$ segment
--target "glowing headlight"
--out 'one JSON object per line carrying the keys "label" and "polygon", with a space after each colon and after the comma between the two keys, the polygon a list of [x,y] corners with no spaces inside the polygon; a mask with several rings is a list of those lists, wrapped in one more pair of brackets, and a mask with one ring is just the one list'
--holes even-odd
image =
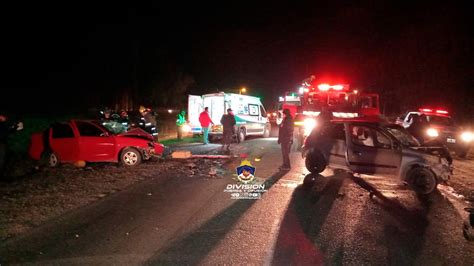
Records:
{"label": "glowing headlight", "polygon": [[304,120],[304,127],[305,135],[309,135],[314,127],[316,127],[317,124],[315,119],[311,118],[308,118]]}
{"label": "glowing headlight", "polygon": [[438,130],[437,130],[433,128],[429,128],[426,132],[426,134],[430,137],[438,137],[439,135]]}
{"label": "glowing headlight", "polygon": [[470,132],[463,132],[461,135],[461,139],[466,142],[470,142],[474,140],[474,134]]}
{"label": "glowing headlight", "polygon": [[185,132],[190,132],[191,131],[191,127],[188,125],[186,124],[182,126],[182,131]]}

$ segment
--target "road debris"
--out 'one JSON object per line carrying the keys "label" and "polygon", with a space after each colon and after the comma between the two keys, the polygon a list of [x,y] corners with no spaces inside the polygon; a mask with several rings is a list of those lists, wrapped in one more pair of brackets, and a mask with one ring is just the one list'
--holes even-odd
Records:
{"label": "road debris", "polygon": [[172,152],[171,157],[175,159],[186,159],[191,158],[192,154],[191,155],[191,151],[185,150],[179,150]]}

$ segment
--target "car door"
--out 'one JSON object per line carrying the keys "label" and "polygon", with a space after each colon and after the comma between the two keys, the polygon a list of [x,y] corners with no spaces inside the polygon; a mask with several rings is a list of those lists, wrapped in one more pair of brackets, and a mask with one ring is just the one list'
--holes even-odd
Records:
{"label": "car door", "polygon": [[58,123],[53,125],[50,129],[48,136],[49,140],[49,146],[51,149],[57,156],[61,162],[70,162],[74,161],[78,159],[79,152],[78,145],[78,139],[69,123]]}
{"label": "car door", "polygon": [[[324,141],[331,146],[327,148],[329,150],[328,161],[329,165],[335,168],[347,169],[346,158],[346,153],[347,149],[346,144],[346,139],[345,135],[344,124],[338,123],[333,123],[330,128],[330,136],[331,136],[330,140]],[[323,143],[322,147],[326,146]]]}
{"label": "car door", "polygon": [[400,168],[401,160],[402,156],[401,151],[394,146],[391,139],[380,129],[374,126],[363,124],[358,124],[346,123],[345,125],[347,149],[347,155],[346,159],[349,167],[353,172],[364,174],[377,174],[398,175]]}
{"label": "car door", "polygon": [[118,160],[114,157],[115,151],[115,141],[114,136],[109,135],[105,130],[94,124],[89,122],[83,121],[75,121],[76,128],[79,134],[78,142],[79,146],[79,154],[81,159],[89,162],[110,161],[114,161]]}

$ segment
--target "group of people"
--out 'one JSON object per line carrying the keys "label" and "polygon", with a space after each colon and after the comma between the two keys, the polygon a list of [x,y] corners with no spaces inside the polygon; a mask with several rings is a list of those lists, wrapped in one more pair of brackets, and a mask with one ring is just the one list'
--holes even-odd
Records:
{"label": "group of people", "polygon": [[143,106],[140,106],[138,110],[140,112],[138,117],[134,116],[130,117],[127,111],[123,110],[117,113],[113,112],[109,108],[105,108],[101,113],[102,114],[100,118],[102,122],[113,122],[118,123],[123,126],[119,131],[126,131],[131,128],[136,127],[141,128],[152,135],[157,140],[158,133],[157,126],[157,122],[155,117],[151,109]]}
{"label": "group of people", "polygon": [[[222,116],[220,122],[223,128],[222,145],[222,150],[230,151],[230,147],[233,137],[235,134],[235,128],[236,122],[235,117],[231,108],[227,108],[227,113]],[[215,124],[210,117],[208,107],[205,107],[203,112],[200,113],[199,117],[199,121],[201,125],[203,134],[203,144],[206,145],[209,143],[209,130],[210,126]]]}
{"label": "group of people", "polygon": [[[283,164],[279,168],[286,171],[291,169],[291,165],[289,156],[293,142],[294,122],[289,109],[283,109],[283,119],[279,126],[278,144],[281,145]],[[236,133],[236,120],[232,109],[228,108],[226,113],[221,117],[220,122],[223,128],[222,150],[230,151],[231,142]],[[212,120],[209,113],[208,107],[205,107],[203,112],[200,113],[199,117],[199,121],[201,125],[203,134],[203,144],[205,145],[209,143],[209,134],[210,126],[215,124]]]}

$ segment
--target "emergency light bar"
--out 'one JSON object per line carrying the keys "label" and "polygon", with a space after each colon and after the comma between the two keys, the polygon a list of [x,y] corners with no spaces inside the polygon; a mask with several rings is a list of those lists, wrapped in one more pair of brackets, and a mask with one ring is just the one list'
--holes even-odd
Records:
{"label": "emergency light bar", "polygon": [[449,112],[445,110],[439,109],[435,110],[427,108],[420,108],[419,111],[425,113],[431,113],[442,114],[446,115],[450,113]]}
{"label": "emergency light bar", "polygon": [[318,116],[320,113],[321,112],[313,111],[303,111],[303,115],[312,116]]}
{"label": "emergency light bar", "polygon": [[344,89],[344,85],[339,84],[335,85],[331,85],[323,83],[323,84],[318,85],[318,89],[321,91],[327,91],[331,89],[338,91],[340,91]]}

